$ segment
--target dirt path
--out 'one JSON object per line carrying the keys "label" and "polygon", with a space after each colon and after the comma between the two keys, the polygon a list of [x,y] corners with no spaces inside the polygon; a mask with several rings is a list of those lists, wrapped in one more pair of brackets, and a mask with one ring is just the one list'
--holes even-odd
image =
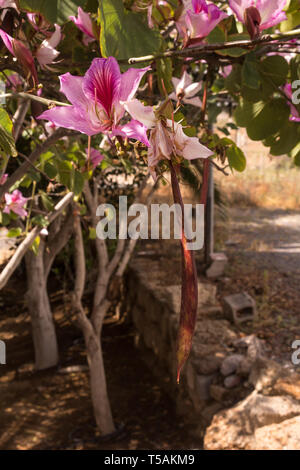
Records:
{"label": "dirt path", "polygon": [[295,273],[300,275],[300,212],[254,208],[240,209],[234,208],[230,210],[230,223],[229,238],[226,244],[226,249],[230,252],[234,249],[242,256],[255,262],[260,269],[272,269],[288,275]]}
{"label": "dirt path", "polygon": [[[271,357],[287,366],[291,366],[292,342],[300,337],[300,212],[268,209],[262,208],[231,208],[229,212],[229,220],[222,226],[227,235],[223,237],[224,243],[222,247],[229,259],[225,278],[218,282],[218,290],[221,299],[225,295],[246,291],[255,298],[258,310],[258,320],[251,328],[245,328],[246,333],[254,333],[265,340]],[[219,226],[218,231],[223,229]]]}

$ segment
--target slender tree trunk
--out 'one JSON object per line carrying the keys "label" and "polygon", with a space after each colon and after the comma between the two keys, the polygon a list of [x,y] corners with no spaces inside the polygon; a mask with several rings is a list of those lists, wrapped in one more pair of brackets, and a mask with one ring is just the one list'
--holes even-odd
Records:
{"label": "slender tree trunk", "polygon": [[93,331],[90,328],[89,331],[84,331],[85,343],[86,343],[87,355],[90,372],[90,381],[92,401],[96,423],[99,429],[104,436],[115,431],[115,428],[108,396],[104,365],[100,337]]}
{"label": "slender tree trunk", "polygon": [[43,257],[44,253],[44,242],[41,240],[37,256],[30,250],[26,255],[27,282],[28,288],[27,297],[29,310],[31,317],[33,339],[35,354],[35,366],[37,370],[47,369],[58,364],[59,357],[56,333],[46,286],[47,282],[44,267]]}

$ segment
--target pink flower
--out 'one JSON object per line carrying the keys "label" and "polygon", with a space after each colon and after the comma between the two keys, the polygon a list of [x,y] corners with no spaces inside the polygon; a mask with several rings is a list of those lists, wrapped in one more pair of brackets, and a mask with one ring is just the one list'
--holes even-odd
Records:
{"label": "pink flower", "polygon": [[26,74],[31,75],[36,86],[38,83],[38,79],[33,57],[30,50],[20,41],[11,37],[11,36],[7,34],[4,30],[0,29],[0,36],[4,44],[11,54],[16,57],[26,73]]}
{"label": "pink flower", "polygon": [[84,77],[73,76],[69,73],[60,76],[61,90],[73,105],[55,107],[42,113],[38,118],[49,120],[57,126],[76,130],[90,136],[101,133],[117,136],[132,138],[149,145],[146,133],[146,128],[140,123],[133,120],[124,125],[120,125],[120,121],[124,115],[125,109],[121,102],[131,100],[137,91],[141,79],[150,67],[139,69],[132,68],[121,74],[118,63],[114,57],[94,59]]}
{"label": "pink flower", "polygon": [[300,122],[300,115],[298,110],[291,102],[293,99],[293,94],[292,85],[287,83],[284,87],[283,90],[288,98],[289,98],[288,104],[289,104],[291,111],[290,121],[295,122]]}
{"label": "pink flower", "polygon": [[0,9],[13,8],[17,9],[16,3],[12,0],[0,0]]}
{"label": "pink flower", "polygon": [[154,179],[156,179],[156,167],[161,160],[171,160],[172,155],[190,160],[200,158],[207,158],[214,153],[201,144],[197,137],[189,137],[183,132],[183,128],[181,124],[168,120],[164,121],[156,117],[154,110],[151,106],[144,106],[139,100],[131,100],[124,104],[124,105],[133,118],[138,120],[144,124],[147,128],[151,130],[149,141],[150,141],[150,147],[148,150],[148,163],[149,169]]}
{"label": "pink flower", "polygon": [[[101,163],[104,158],[104,157],[99,151],[94,148],[91,148],[90,151],[90,160],[92,164],[94,170],[100,163]],[[88,149],[86,149],[87,155],[88,153]]]}
{"label": "pink flower", "polygon": [[3,174],[0,179],[0,185],[2,185],[7,181],[8,175],[9,174]]}
{"label": "pink flower", "polygon": [[21,76],[17,73],[14,73],[8,76],[8,80],[6,82],[6,87],[8,88],[10,87],[14,90],[12,91],[17,91],[19,87],[23,85],[23,81]]}
{"label": "pink flower", "polygon": [[[215,5],[213,3],[207,4],[205,0],[192,0],[192,9],[188,9],[185,18],[186,27],[190,34],[190,39],[196,39],[200,41],[210,33],[222,20],[228,16],[225,12],[222,11]],[[195,44],[195,41],[192,42]]]}
{"label": "pink flower", "polygon": [[12,211],[21,217],[27,216],[27,212],[24,208],[27,202],[28,198],[24,198],[19,190],[14,190],[11,194],[7,193],[5,194],[5,198],[6,204],[4,209],[3,212],[8,214]]}
{"label": "pink flower", "polygon": [[246,24],[251,37],[257,36],[257,32],[254,28],[258,28],[259,32],[272,27],[287,19],[286,13],[283,10],[287,4],[287,0],[229,0],[229,6],[236,15],[238,20]]}
{"label": "pink flower", "polygon": [[36,53],[36,57],[38,61],[43,69],[48,68],[47,65],[53,63],[53,62],[59,54],[59,53],[55,48],[60,42],[62,36],[61,31],[61,27],[55,23],[55,32],[51,35],[50,39],[45,39],[37,50]]}
{"label": "pink flower", "polygon": [[226,78],[231,74],[232,70],[232,65],[228,65],[228,66],[223,67],[221,74],[224,78]]}
{"label": "pink flower", "polygon": [[77,18],[74,16],[70,16],[69,19],[74,22],[77,27],[84,33],[84,36],[83,41],[85,45],[88,45],[88,43],[96,40],[93,29],[93,23],[91,19],[90,14],[83,11],[81,7],[78,7],[78,14]]}
{"label": "pink flower", "polygon": [[27,16],[28,20],[32,26],[36,31],[40,31],[44,33],[49,29],[50,25],[51,24],[47,21],[46,20],[41,13],[27,13]]}
{"label": "pink flower", "polygon": [[193,83],[192,77],[185,71],[180,79],[173,77],[172,82],[174,86],[175,90],[169,97],[175,101],[180,100],[187,104],[190,104],[198,107],[202,107],[202,103],[199,97],[195,96],[202,88],[202,82],[197,82]]}

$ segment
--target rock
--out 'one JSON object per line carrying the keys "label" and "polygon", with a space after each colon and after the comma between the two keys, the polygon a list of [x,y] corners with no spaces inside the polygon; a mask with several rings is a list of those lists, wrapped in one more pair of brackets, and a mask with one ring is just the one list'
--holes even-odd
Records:
{"label": "rock", "polygon": [[256,304],[254,299],[246,292],[241,293],[232,295],[224,297],[223,302],[224,306],[224,310],[225,316],[234,322],[238,326],[244,322],[253,321],[257,314]]}
{"label": "rock", "polygon": [[205,375],[197,375],[196,378],[195,383],[197,396],[202,400],[209,400],[210,398],[210,387],[215,376],[215,374],[207,376]]}
{"label": "rock", "polygon": [[277,379],[285,373],[280,365],[274,361],[261,357],[259,357],[253,364],[250,374],[248,379],[249,383],[253,385],[257,391],[272,389]]}
{"label": "rock", "polygon": [[200,375],[210,375],[218,371],[222,361],[222,358],[221,358],[214,356],[208,356],[200,358],[194,359],[193,358],[193,363],[195,367],[195,368]]}
{"label": "rock", "polygon": [[221,385],[213,384],[210,387],[210,396],[215,400],[220,403],[224,402],[229,399],[230,393],[230,391],[222,386]]}
{"label": "rock", "polygon": [[278,394],[287,394],[298,400],[300,400],[300,374],[293,373],[291,376],[285,377],[278,379],[273,388]]}
{"label": "rock", "polygon": [[234,388],[240,385],[241,381],[241,377],[240,377],[236,375],[230,375],[225,378],[224,383],[225,388],[230,389]]}
{"label": "rock", "polygon": [[222,277],[224,273],[228,260],[227,256],[223,253],[215,253],[211,254],[211,260],[212,262],[210,266],[206,271],[206,276],[211,279],[216,279]]}
{"label": "rock", "polygon": [[256,360],[258,357],[263,356],[265,355],[265,351],[264,342],[256,337],[253,333],[252,335],[247,336],[234,341],[233,346],[236,348],[242,348],[247,350],[247,354],[248,358],[252,360]]}
{"label": "rock", "polygon": [[214,416],[212,423],[207,429],[204,440],[204,447],[208,450],[226,450],[245,449],[253,444],[254,434],[257,429],[276,423],[280,423],[288,419],[290,419],[300,414],[300,404],[289,397],[276,396],[272,397],[262,395],[254,391],[245,399],[232,408],[222,411]]}
{"label": "rock", "polygon": [[284,421],[278,424],[273,424],[259,428],[255,431],[254,438],[249,446],[249,450],[300,450],[300,416],[298,416]]}
{"label": "rock", "polygon": [[236,371],[236,374],[242,377],[248,377],[251,371],[253,364],[253,363],[249,358],[245,357],[244,357],[242,361],[240,362]]}
{"label": "rock", "polygon": [[222,363],[220,370],[223,376],[227,376],[233,374],[238,368],[240,364],[243,360],[244,356],[240,354],[234,354],[225,358],[225,359]]}

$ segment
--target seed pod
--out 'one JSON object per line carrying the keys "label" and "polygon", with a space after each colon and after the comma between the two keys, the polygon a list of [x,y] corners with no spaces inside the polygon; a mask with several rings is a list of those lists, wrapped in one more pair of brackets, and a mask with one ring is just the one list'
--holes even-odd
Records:
{"label": "seed pod", "polygon": [[180,321],[177,342],[177,383],[179,383],[181,370],[187,359],[190,353],[194,331],[196,324],[198,300],[198,293],[197,272],[195,263],[194,252],[187,249],[187,240],[184,231],[184,207],[177,177],[173,164],[170,161],[171,179],[174,202],[180,205],[182,213],[182,234],[181,238],[182,260],[182,279],[181,302]]}

